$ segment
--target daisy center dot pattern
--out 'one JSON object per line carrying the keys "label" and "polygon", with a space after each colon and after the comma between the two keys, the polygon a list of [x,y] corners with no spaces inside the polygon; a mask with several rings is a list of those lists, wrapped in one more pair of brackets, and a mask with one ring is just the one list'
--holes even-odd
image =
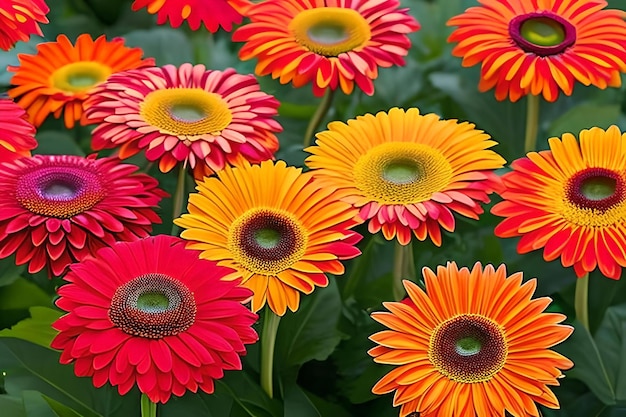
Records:
{"label": "daisy center dot pattern", "polygon": [[123,331],[129,334],[146,338],[157,339],[177,334],[185,331],[194,323],[197,309],[193,293],[181,282],[167,275],[155,273],[140,276],[119,287],[112,298],[108,314],[112,322]]}
{"label": "daisy center dot pattern", "polygon": [[371,36],[369,24],[356,10],[337,7],[321,7],[300,11],[289,24],[289,29],[295,38],[296,42],[310,51],[323,56],[332,57],[364,46]]}
{"label": "daisy center dot pattern", "polygon": [[306,232],[300,222],[289,213],[277,209],[261,208],[256,208],[247,211],[233,222],[230,229],[228,239],[228,246],[234,258],[243,268],[256,274],[269,275],[274,275],[289,268],[305,254],[307,243]]}
{"label": "daisy center dot pattern", "polygon": [[199,88],[169,88],[150,92],[140,106],[140,114],[146,122],[160,129],[162,133],[178,136],[182,136],[191,141],[198,139],[207,134],[218,135],[231,123],[233,116],[228,106],[218,94],[212,93]]}
{"label": "daisy center dot pattern", "polygon": [[454,381],[464,383],[471,383],[484,382],[489,380],[505,366],[508,350],[505,335],[501,327],[493,321],[481,315],[466,314],[456,316],[441,323],[435,328],[431,336],[428,353],[429,359],[438,370],[445,376]]}
{"label": "daisy center dot pattern", "polygon": [[354,167],[354,178],[357,186],[368,198],[383,204],[409,204],[422,202],[430,199],[433,193],[443,190],[451,181],[453,174],[452,168],[443,154],[437,150],[427,145],[412,143],[385,143],[372,148],[358,159]]}
{"label": "daisy center dot pattern", "polygon": [[84,92],[105,81],[112,74],[112,69],[108,66],[97,62],[87,61],[82,61],[64,65],[52,73],[51,78],[52,85],[60,90],[70,93],[77,93]]}

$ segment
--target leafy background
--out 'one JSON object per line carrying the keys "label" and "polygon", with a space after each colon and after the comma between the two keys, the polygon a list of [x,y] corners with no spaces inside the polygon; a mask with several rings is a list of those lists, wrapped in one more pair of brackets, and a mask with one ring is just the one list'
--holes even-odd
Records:
{"label": "leafy background", "polygon": [[[230,372],[216,384],[215,394],[188,394],[171,400],[158,411],[161,417],[187,416],[238,417],[398,416],[389,396],[371,395],[371,386],[390,369],[373,363],[365,352],[374,345],[367,337],[382,328],[368,317],[370,312],[382,309],[382,301],[392,300],[393,244],[362,229],[361,256],[348,262],[346,275],[331,279],[331,285],[304,298],[298,313],[286,315],[281,322],[277,339],[275,369],[278,391],[275,399],[268,398],[259,385],[259,345],[250,347],[242,372]],[[487,213],[477,222],[457,218],[457,231],[445,234],[441,249],[425,241],[413,245],[417,277],[422,266],[434,267],[450,260],[469,267],[475,262],[505,264],[509,272],[523,271],[526,278],[538,277],[537,296],[550,295],[554,300],[551,309],[566,313],[576,330],[569,340],[556,348],[576,363],[555,390],[563,408],[559,411],[542,409],[545,416],[626,417],[626,285],[592,272],[590,290],[591,334],[574,320],[573,299],[575,276],[572,270],[562,268],[558,261],[546,263],[538,252],[522,256],[515,253],[516,239],[497,239],[492,232],[499,219]],[[48,280],[46,273],[30,275],[11,258],[0,261],[0,382],[0,415],[11,417],[122,417],[139,415],[139,393],[136,389],[121,399],[114,388],[94,389],[90,380],[74,377],[72,367],[58,364],[59,353],[48,347],[54,332],[49,326],[61,313],[52,305],[60,279]],[[495,101],[492,93],[477,92],[478,68],[461,68],[460,59],[452,57],[446,39],[451,30],[444,23],[477,2],[469,0],[409,0],[403,2],[423,28],[410,36],[413,42],[405,67],[381,69],[372,98],[357,91],[348,96],[338,93],[324,123],[397,107],[418,107],[422,113],[435,112],[443,117],[471,121],[500,143],[495,149],[509,162],[523,155],[525,99],[515,103]],[[128,46],[142,47],[145,56],[153,56],[158,64],[202,63],[213,70],[234,67],[239,73],[252,73],[255,61],[243,62],[237,58],[238,44],[231,42],[229,33],[210,34],[203,30],[192,32],[185,24],[179,29],[155,25],[155,18],[144,10],[132,13],[129,0],[49,0],[52,9],[48,16],[51,23],[43,27],[45,39],[36,38],[0,55],[0,89],[8,89],[12,73],[5,71],[6,65],[17,65],[17,53],[35,53],[37,44],[63,33],[73,40],[81,33],[124,37]],[[614,123],[626,131],[626,88],[602,90],[577,85],[572,97],[562,97],[553,104],[542,103],[538,148],[547,149],[547,138],[595,126],[605,128]],[[313,97],[310,86],[297,90],[266,77],[259,80],[264,90],[280,99],[281,147],[276,157],[294,165],[303,166],[302,140],[307,124],[320,100]],[[60,120],[48,119],[37,133],[39,144],[36,154],[89,154],[90,127],[64,128]],[[153,233],[170,233],[172,201],[163,200],[160,212],[163,222]],[[176,179],[153,168],[149,171],[173,195]],[[609,7],[626,10],[626,0],[609,0]],[[148,167],[141,154],[130,162]]]}

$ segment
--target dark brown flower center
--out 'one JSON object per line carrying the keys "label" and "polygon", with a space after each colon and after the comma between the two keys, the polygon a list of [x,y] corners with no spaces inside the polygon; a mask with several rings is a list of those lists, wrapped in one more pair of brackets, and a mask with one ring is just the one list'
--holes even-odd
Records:
{"label": "dark brown flower center", "polygon": [[123,331],[131,335],[155,339],[177,334],[187,330],[194,323],[196,314],[196,305],[194,297],[190,290],[181,282],[164,274],[153,273],[140,276],[124,284],[117,289],[112,299],[109,314],[110,320]]}
{"label": "dark brown flower center", "polygon": [[509,22],[509,34],[518,47],[526,52],[535,54],[541,56],[548,56],[561,54],[568,48],[575,44],[576,40],[576,28],[568,21],[556,14],[546,11],[517,16]]}
{"label": "dark brown flower center", "polygon": [[454,317],[442,323],[436,328],[431,336],[429,351],[429,358],[436,368],[445,376],[455,381],[465,383],[471,383],[487,381],[503,367],[507,356],[507,343],[502,329],[494,322],[484,316],[467,314]]}
{"label": "dark brown flower center", "polygon": [[566,188],[566,198],[573,204],[582,209],[589,209],[604,212],[624,202],[626,195],[626,185],[623,180],[622,176],[615,172],[604,168],[589,168],[577,173],[569,179]]}
{"label": "dark brown flower center", "polygon": [[97,171],[81,166],[60,166],[37,167],[21,176],[17,181],[16,196],[17,201],[26,209],[36,214],[49,217],[68,218],[89,210],[106,196],[106,191],[101,181]]}

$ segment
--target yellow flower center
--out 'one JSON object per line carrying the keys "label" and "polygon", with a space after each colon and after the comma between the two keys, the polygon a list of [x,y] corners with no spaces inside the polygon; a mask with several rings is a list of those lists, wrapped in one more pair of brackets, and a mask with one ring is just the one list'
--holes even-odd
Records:
{"label": "yellow flower center", "polygon": [[101,63],[90,61],[80,61],[62,66],[51,74],[51,84],[56,88],[65,92],[72,93],[80,93],[85,92],[105,81],[112,74],[112,69],[108,66]]}
{"label": "yellow flower center", "polygon": [[354,168],[354,177],[357,188],[363,192],[369,199],[384,204],[413,204],[429,200],[433,193],[443,190],[450,183],[453,173],[452,167],[443,154],[439,151],[429,146],[421,144],[396,142],[381,144],[371,149],[359,158]]}
{"label": "yellow flower center", "polygon": [[234,260],[247,270],[256,274],[265,275],[275,275],[289,268],[303,256],[306,250],[308,240],[306,230],[297,218],[285,211],[272,208],[255,208],[247,211],[235,220],[230,227],[228,239],[228,247],[233,256]]}
{"label": "yellow flower center", "polygon": [[486,317],[475,314],[462,314],[449,319],[441,323],[436,327],[431,335],[428,354],[429,359],[441,374],[456,382],[465,383],[475,383],[488,381],[504,367],[508,353],[508,349],[504,330],[497,323]]}
{"label": "yellow flower center", "polygon": [[199,88],[172,88],[170,89],[157,90],[148,94],[140,106],[140,113],[146,122],[158,128],[163,133],[175,136],[182,136],[191,141],[196,140],[207,134],[216,136],[232,122],[232,114],[228,106],[219,94],[212,93]]}
{"label": "yellow flower center", "polygon": [[584,227],[603,228],[626,222],[626,173],[621,173],[603,168],[588,168],[573,175],[567,182],[560,200],[560,214],[568,221],[573,224]]}
{"label": "yellow flower center", "polygon": [[289,24],[289,29],[295,38],[297,43],[309,50],[317,54],[329,57],[335,56],[364,46],[371,36],[369,24],[360,13],[352,9],[336,7],[321,7],[300,11]]}

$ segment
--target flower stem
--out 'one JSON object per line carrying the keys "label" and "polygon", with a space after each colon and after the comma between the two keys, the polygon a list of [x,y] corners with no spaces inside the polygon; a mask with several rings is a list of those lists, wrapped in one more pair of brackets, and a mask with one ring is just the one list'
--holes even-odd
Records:
{"label": "flower stem", "polygon": [[[173,206],[172,219],[176,219],[181,215],[182,211],[183,203],[185,192],[185,185],[186,169],[184,164],[180,164],[177,182],[177,186],[175,192],[173,200]],[[171,235],[176,236],[178,232],[178,226],[173,223]]]}
{"label": "flower stem", "polygon": [[334,90],[328,87],[319,105],[310,121],[305,134],[303,144],[305,148],[311,144],[312,137],[320,124],[326,115],[331,106],[333,100],[334,94]]}
{"label": "flower stem", "polygon": [[157,413],[157,404],[153,402],[148,398],[146,394],[142,394],[141,397],[141,417],[156,417]]}
{"label": "flower stem", "polygon": [[588,303],[589,272],[581,277],[577,279],[576,283],[575,292],[575,309],[576,317],[583,325],[587,330],[590,330],[589,324]]}
{"label": "flower stem", "polygon": [[402,281],[404,279],[408,279],[415,276],[415,270],[412,246],[412,242],[410,242],[406,245],[402,245],[396,241],[395,244],[393,271],[393,295],[395,300],[399,301],[405,298],[406,293]]}
{"label": "flower stem", "polygon": [[536,141],[539,123],[539,118],[540,96],[529,94],[527,96],[527,106],[525,134],[525,153],[531,152],[536,150]]}
{"label": "flower stem", "polygon": [[272,378],[273,368],[274,350],[277,332],[281,317],[277,315],[268,307],[266,307],[264,317],[263,328],[261,338],[261,386],[270,398],[273,398],[273,382]]}

